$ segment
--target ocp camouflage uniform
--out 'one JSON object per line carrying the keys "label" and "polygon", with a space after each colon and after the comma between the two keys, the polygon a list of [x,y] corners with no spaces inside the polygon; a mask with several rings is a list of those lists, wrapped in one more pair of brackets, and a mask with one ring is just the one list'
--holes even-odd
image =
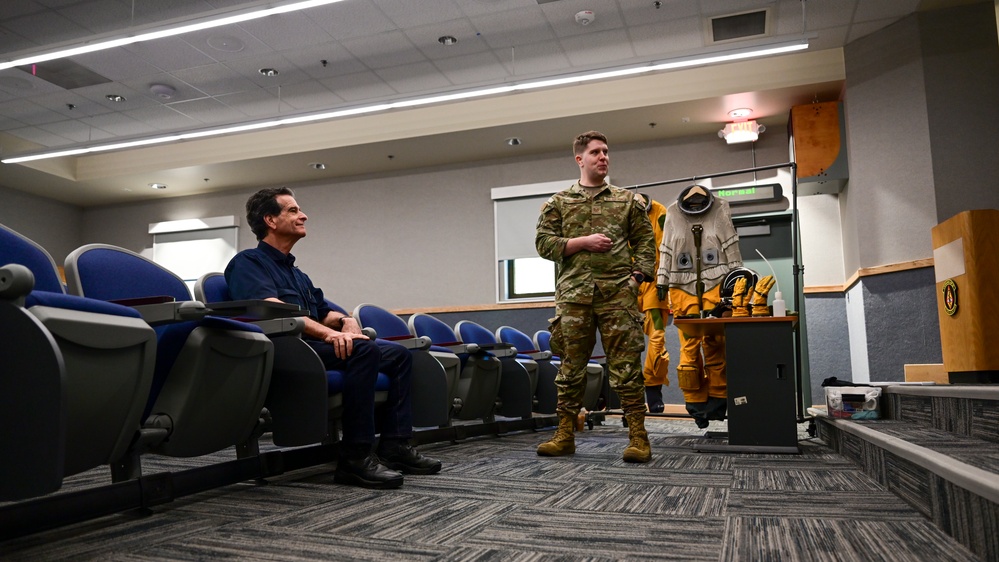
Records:
{"label": "ocp camouflage uniform", "polygon": [[[559,396],[557,410],[560,415],[576,416],[580,410],[585,386],[586,365],[592,355],[598,328],[606,356],[610,384],[619,396],[625,414],[645,411],[641,356],[644,347],[643,318],[637,307],[638,290],[631,273],[636,270],[649,278],[657,263],[653,231],[645,211],[638,205],[632,192],[608,184],[591,199],[577,182],[570,188],[553,195],[543,207],[537,226],[536,247],[539,255],[557,263],[556,316],[552,321],[552,347],[561,346],[561,365],[556,381]],[[605,253],[578,252],[568,257],[563,255],[568,239],[602,232],[613,241],[612,249]]]}

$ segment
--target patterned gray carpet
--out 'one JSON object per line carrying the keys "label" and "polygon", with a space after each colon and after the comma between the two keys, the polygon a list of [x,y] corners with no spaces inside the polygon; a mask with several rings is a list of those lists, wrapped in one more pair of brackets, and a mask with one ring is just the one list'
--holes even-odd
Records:
{"label": "patterned gray carpet", "polygon": [[[333,484],[330,465],[284,474],[265,483],[243,483],[191,496],[155,508],[151,514],[126,513],[1,543],[2,560],[284,560],[529,560],[698,560],[961,561],[978,559],[846,459],[830,451],[821,442],[802,439],[800,456],[693,452],[690,446],[704,439],[690,420],[649,419],[654,458],[648,465],[629,465],[619,459],[628,433],[613,416],[603,425],[578,435],[575,456],[552,459],[537,457],[533,448],[551,433],[532,432],[423,446],[422,451],[445,461],[441,475],[408,477],[402,490],[377,492]],[[102,475],[79,475],[68,487],[94,485]]]}

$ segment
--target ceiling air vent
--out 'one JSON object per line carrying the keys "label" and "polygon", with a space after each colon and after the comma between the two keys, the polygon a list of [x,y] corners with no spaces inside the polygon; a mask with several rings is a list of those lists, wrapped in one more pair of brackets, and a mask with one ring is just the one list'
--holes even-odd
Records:
{"label": "ceiling air vent", "polygon": [[709,37],[711,43],[725,42],[734,40],[759,37],[768,35],[769,10],[760,10],[756,11],[711,18],[708,25]]}

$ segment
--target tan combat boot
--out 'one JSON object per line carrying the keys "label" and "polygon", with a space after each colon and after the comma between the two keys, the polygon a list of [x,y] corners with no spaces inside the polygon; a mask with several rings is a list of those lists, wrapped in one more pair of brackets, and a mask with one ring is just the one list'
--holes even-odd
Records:
{"label": "tan combat boot", "polygon": [[541,456],[561,456],[573,454],[575,451],[574,436],[575,422],[575,416],[565,413],[559,413],[559,424],[557,429],[551,440],[541,444],[537,448],[537,454]]}
{"label": "tan combat boot", "polygon": [[651,461],[651,447],[647,432],[644,426],[645,412],[634,412],[625,415],[629,431],[629,443],[623,453],[623,459],[626,462],[637,463],[645,463]]}

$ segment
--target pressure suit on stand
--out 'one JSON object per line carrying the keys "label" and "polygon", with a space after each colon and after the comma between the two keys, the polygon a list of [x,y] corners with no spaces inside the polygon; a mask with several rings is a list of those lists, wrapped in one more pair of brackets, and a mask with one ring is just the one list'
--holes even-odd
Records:
{"label": "pressure suit on stand", "polygon": [[[721,303],[720,291],[723,280],[731,270],[742,266],[742,259],[728,201],[715,197],[708,188],[693,184],[681,192],[676,201],[667,208],[663,240],[659,248],[660,259],[657,274],[657,288],[662,298],[668,293],[674,317],[697,317]],[[724,336],[691,337],[680,331],[680,358],[677,368],[679,385],[684,395],[687,410],[701,429],[707,427],[709,420],[724,420],[727,407],[727,385]]]}

